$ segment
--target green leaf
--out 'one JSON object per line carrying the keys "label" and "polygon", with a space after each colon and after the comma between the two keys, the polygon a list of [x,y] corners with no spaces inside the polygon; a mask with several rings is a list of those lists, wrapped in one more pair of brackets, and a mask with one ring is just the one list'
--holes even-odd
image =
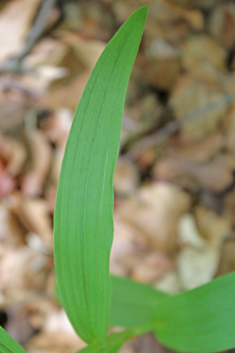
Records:
{"label": "green leaf", "polygon": [[125,332],[114,334],[112,334],[108,335],[106,340],[104,344],[98,343],[100,342],[96,342],[78,352],[81,353],[114,353],[118,352],[122,345],[129,339],[133,336],[133,333],[129,331],[123,331]]}
{"label": "green leaf", "polygon": [[99,342],[94,342],[89,346],[79,351],[79,353],[114,353],[118,352],[122,345],[127,341],[133,339],[137,336],[141,335],[149,331],[151,326],[147,325],[143,325],[138,327],[131,329],[123,331],[120,333],[114,333],[107,336],[106,341],[102,344]]}
{"label": "green leaf", "polygon": [[119,148],[122,117],[125,95],[130,74],[138,48],[147,14],[147,7],[142,7],[133,14],[119,30],[106,47],[93,70],[78,106],[68,140],[63,161],[57,194],[54,221],[54,241],[55,265],[61,299],[66,312],[75,330],[83,340],[89,343],[97,339],[102,343],[105,339],[109,319],[110,297],[109,260],[113,234],[113,196],[112,179]]}
{"label": "green leaf", "polygon": [[119,277],[111,276],[111,300],[110,321],[110,325],[113,326],[133,327],[141,325],[148,323],[152,320],[152,313],[160,303],[168,297],[168,295],[162,292],[156,290],[150,286],[135,282],[129,279]]}
{"label": "green leaf", "polygon": [[25,352],[21,346],[5,331],[1,326],[0,329],[0,353],[25,353]]}
{"label": "green leaf", "polygon": [[175,350],[182,352],[189,352],[206,353],[223,351],[235,347],[235,272],[219,278],[207,284],[197,288],[172,297],[166,300],[158,306],[154,315],[156,319],[156,328],[155,333],[158,339],[165,345]]}

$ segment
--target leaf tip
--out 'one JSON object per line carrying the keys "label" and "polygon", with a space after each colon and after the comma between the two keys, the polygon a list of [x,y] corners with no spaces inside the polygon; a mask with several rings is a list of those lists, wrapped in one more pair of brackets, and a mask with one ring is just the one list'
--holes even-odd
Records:
{"label": "leaf tip", "polygon": [[134,13],[138,14],[145,20],[146,20],[148,13],[149,7],[146,5],[141,7]]}

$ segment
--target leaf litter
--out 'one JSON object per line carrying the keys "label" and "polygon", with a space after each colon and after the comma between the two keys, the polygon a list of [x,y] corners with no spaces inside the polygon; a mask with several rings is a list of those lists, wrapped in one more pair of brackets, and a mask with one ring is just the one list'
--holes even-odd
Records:
{"label": "leaf litter", "polygon": [[[84,343],[76,337],[55,296],[55,283],[52,248],[52,221],[56,191],[62,158],[74,111],[94,65],[105,46],[116,30],[139,5],[149,5],[150,9],[145,32],[130,81],[124,114],[121,148],[114,179],[115,198],[114,213],[115,232],[111,258],[111,272],[138,280],[170,293],[177,293],[207,282],[218,276],[235,270],[234,212],[235,205],[234,173],[235,169],[234,76],[235,58],[233,48],[235,43],[234,28],[235,14],[233,1],[196,1],[164,0],[142,1],[138,4],[130,0],[94,1],[66,2],[62,8],[54,6],[39,39],[21,61],[19,73],[6,70],[4,64],[23,49],[43,1],[11,0],[0,5],[0,27],[4,28],[1,44],[0,58],[0,281],[1,324],[30,352],[73,352],[84,347]],[[158,349],[162,352],[170,351],[154,341],[149,334],[138,339],[139,344],[129,343],[122,348],[121,353],[139,353]]]}

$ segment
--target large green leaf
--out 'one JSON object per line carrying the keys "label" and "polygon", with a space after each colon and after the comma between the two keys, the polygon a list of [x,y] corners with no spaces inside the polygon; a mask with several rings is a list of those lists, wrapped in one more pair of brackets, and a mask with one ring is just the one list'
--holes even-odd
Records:
{"label": "large green leaf", "polygon": [[21,346],[5,331],[1,326],[0,329],[0,353],[25,353],[25,352]]}
{"label": "large green leaf", "polygon": [[235,273],[230,274],[219,278],[210,283],[167,299],[158,306],[154,315],[156,319],[156,328],[155,332],[158,339],[167,346],[175,350],[182,352],[193,352],[204,353],[217,352],[230,349],[235,347]]}
{"label": "large green leaf", "polygon": [[111,326],[133,327],[141,325],[148,323],[152,320],[152,313],[160,303],[168,297],[168,295],[162,292],[156,290],[152,287],[147,285],[136,282],[126,278],[111,276],[111,298],[110,321]]}
{"label": "large green leaf", "polygon": [[147,14],[147,7],[142,7],[133,14],[120,29],[109,43],[99,59],[91,75],[78,106],[68,140],[62,166],[57,195],[54,222],[54,235],[55,265],[61,299],[66,312],[75,330],[85,342],[91,343],[97,339],[102,342],[105,340],[109,318],[110,296],[109,261],[113,232],[113,196],[112,179],[119,148],[122,115],[126,90],[131,70],[138,48]]}

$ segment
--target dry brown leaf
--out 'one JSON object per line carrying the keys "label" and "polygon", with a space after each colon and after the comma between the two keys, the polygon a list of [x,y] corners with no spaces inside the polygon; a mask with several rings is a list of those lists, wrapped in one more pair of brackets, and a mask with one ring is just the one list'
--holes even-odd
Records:
{"label": "dry brown leaf", "polygon": [[138,170],[134,163],[131,162],[131,161],[124,158],[118,158],[114,174],[113,183],[114,191],[119,195],[126,196],[131,194],[136,191],[137,188],[139,183],[139,179],[140,179]]}
{"label": "dry brown leaf", "polygon": [[169,155],[180,156],[184,158],[192,160],[198,162],[205,162],[217,155],[224,145],[224,138],[222,134],[218,132],[218,133],[210,135],[206,137],[202,140],[198,142],[190,143],[184,143],[180,141],[177,145],[175,143],[171,148],[171,145],[168,149],[169,151]]}
{"label": "dry brown leaf", "polygon": [[204,34],[200,35],[194,35],[190,36],[187,40],[183,42],[182,47],[182,56],[184,68],[189,72],[195,73],[196,70],[200,74],[201,65],[208,65],[215,70],[224,73],[226,72],[226,68],[225,68],[227,53],[223,46],[219,43],[213,38],[207,35]]}
{"label": "dry brown leaf", "polygon": [[[43,254],[31,249],[32,248],[24,247],[17,250],[11,250],[5,251],[4,255],[1,259],[0,264],[0,275],[1,291],[5,294],[9,295],[9,299],[8,297],[7,300],[12,300],[17,299],[18,294],[20,297],[20,292],[30,290],[42,290],[45,288],[47,272],[47,257]],[[16,294],[16,287],[20,291]]]}
{"label": "dry brown leaf", "polygon": [[91,71],[95,65],[97,61],[104,49],[106,44],[104,42],[96,40],[85,40],[80,37],[74,33],[66,31],[59,30],[55,32],[55,35],[72,48],[79,62],[81,62],[85,68],[87,70]]}
{"label": "dry brown leaf", "polygon": [[2,63],[8,58],[19,51],[21,48],[28,32],[33,19],[40,4],[42,0],[14,0],[5,5],[0,14],[0,33],[2,33],[0,41],[0,63]]}
{"label": "dry brown leaf", "polygon": [[204,9],[209,9],[213,7],[218,1],[219,0],[210,0],[204,1],[206,0],[196,0],[192,2],[191,0],[167,0],[173,3],[183,7],[190,8],[200,7]]}
{"label": "dry brown leaf", "polygon": [[193,182],[194,186],[208,190],[213,192],[218,193],[223,191],[231,185],[233,181],[233,174],[232,169],[228,166],[222,161],[218,159],[207,163],[199,163],[177,156],[175,156],[164,160],[156,164],[154,170],[155,179],[169,181],[175,180],[179,180],[181,185],[182,184],[186,186],[191,186],[189,181]]}
{"label": "dry brown leaf", "polygon": [[34,233],[38,235],[42,238],[45,243],[47,250],[51,250],[52,244],[53,235],[52,228],[52,222],[49,214],[47,202],[43,199],[34,199],[22,197],[20,194],[15,194],[10,201],[11,205],[8,206],[11,207],[13,213],[17,215],[20,220],[26,228],[30,233]]}
{"label": "dry brown leaf", "polygon": [[186,248],[181,251],[178,257],[177,261],[177,265],[179,273],[183,286],[184,290],[188,290],[199,286],[211,281],[214,277],[218,268],[220,255],[218,251],[211,247],[207,246],[201,249],[191,248]]}
{"label": "dry brown leaf", "polygon": [[48,90],[48,91],[40,101],[40,105],[45,108],[55,110],[59,108],[71,108],[74,112],[83,92],[91,72],[90,71],[86,71],[74,78],[69,84],[65,85],[55,85]]}
{"label": "dry brown leaf", "polygon": [[122,276],[128,275],[128,271],[129,269],[126,265],[126,260],[133,256],[139,250],[138,242],[144,248],[146,247],[146,243],[145,243],[142,235],[134,228],[129,224],[124,221],[118,216],[115,210],[114,217],[114,235],[111,253],[110,260],[110,273]]}
{"label": "dry brown leaf", "polygon": [[0,197],[3,197],[9,195],[14,189],[16,185],[15,181],[11,176],[6,170],[5,166],[1,159],[0,160]]}
{"label": "dry brown leaf", "polygon": [[234,234],[230,237],[232,238],[228,238],[224,243],[221,250],[221,256],[220,263],[218,268],[217,275],[218,276],[224,275],[233,271],[235,271],[235,259],[234,255],[235,251],[235,241]]}
{"label": "dry brown leaf", "polygon": [[41,123],[40,126],[42,128],[50,142],[54,143],[57,146],[64,146],[66,143],[73,119],[73,113],[70,109],[62,108],[64,109],[59,109],[55,111],[56,112],[50,114],[50,116]]}
{"label": "dry brown leaf", "polygon": [[1,155],[7,163],[6,170],[10,175],[14,177],[18,175],[19,175],[23,168],[24,164],[26,160],[26,150],[23,144],[16,140],[0,136],[0,153]]}
{"label": "dry brown leaf", "polygon": [[[23,129],[24,125],[25,107],[26,100],[23,92],[16,90],[17,84],[13,78],[11,81],[10,77],[5,77],[5,81],[2,75],[2,83],[0,80],[0,131],[2,135],[6,134],[12,136],[19,136],[19,134]],[[12,91],[4,92],[4,85],[12,87]]]}
{"label": "dry brown leaf", "polygon": [[[224,104],[226,96],[221,92],[208,87],[205,83],[200,80],[196,80],[191,76],[182,76],[175,87],[170,98],[170,104],[175,114],[176,118],[182,121],[181,136],[182,139],[189,142],[198,141],[209,134],[215,131],[219,126],[227,111],[227,108]],[[185,118],[190,114],[195,113],[196,110],[198,113],[192,117],[190,115],[186,120]],[[216,107],[212,107],[207,111],[208,107],[216,103]]]}
{"label": "dry brown leaf", "polygon": [[225,211],[233,225],[234,227],[235,225],[235,220],[234,216],[235,212],[235,192],[234,187],[225,197],[224,199],[224,203]]}
{"label": "dry brown leaf", "polygon": [[195,210],[195,216],[199,232],[204,238],[208,240],[209,244],[213,247],[220,249],[223,242],[227,237],[231,234],[232,228],[231,222],[227,216],[220,216],[213,211],[209,210],[202,206],[197,206]]}
{"label": "dry brown leaf", "polygon": [[172,270],[168,272],[162,277],[162,278],[155,283],[155,287],[160,290],[167,293],[175,295],[173,294],[176,294],[182,292],[183,288],[182,282],[177,270]]}
{"label": "dry brown leaf", "polygon": [[154,38],[148,46],[145,55],[142,59],[143,61],[142,65],[143,75],[144,79],[152,85],[162,89],[171,89],[178,77],[181,71],[181,59],[180,61],[181,54],[180,50],[165,40],[161,38]]}
{"label": "dry brown leaf", "polygon": [[186,212],[189,208],[191,203],[189,195],[173,185],[166,183],[157,183],[141,187],[135,195],[124,201],[118,211],[122,219],[136,227],[141,232],[147,236],[150,242],[155,249],[160,250],[166,253],[174,253],[177,248],[177,227],[178,219],[182,213]]}
{"label": "dry brown leaf", "polygon": [[231,107],[227,116],[227,117],[226,136],[225,141],[226,146],[229,151],[235,155],[235,116],[235,105],[234,103]]}
{"label": "dry brown leaf", "polygon": [[232,49],[235,41],[235,35],[234,31],[235,23],[235,4],[231,2],[226,3],[220,2],[218,6],[215,7],[214,11],[211,12],[209,20],[209,29],[212,34],[216,38],[225,46],[230,49]]}
{"label": "dry brown leaf", "polygon": [[64,333],[60,331],[54,332],[47,332],[43,331],[43,332],[38,334],[28,341],[26,349],[28,353],[39,353],[37,352],[44,353],[73,353],[83,348],[86,345],[82,342],[78,336]]}
{"label": "dry brown leaf", "polygon": [[188,214],[182,216],[179,225],[179,238],[183,241],[182,248],[177,258],[177,264],[178,270],[184,289],[191,289],[199,286],[208,282],[215,276],[218,266],[220,254],[218,247],[213,247],[207,242],[202,238],[196,226],[195,218],[192,215]]}
{"label": "dry brown leaf", "polygon": [[51,147],[43,132],[38,130],[36,131],[31,131],[28,135],[29,142],[31,150],[32,160],[32,167],[30,171],[24,176],[21,187],[24,195],[29,196],[37,196],[41,194],[45,182],[48,175],[51,162]]}
{"label": "dry brown leaf", "polygon": [[150,252],[150,253],[140,257],[138,259],[133,265],[133,267],[131,271],[130,272],[132,278],[137,281],[147,283],[153,283],[164,276],[165,273],[174,268],[174,263],[164,254],[160,252]]}

